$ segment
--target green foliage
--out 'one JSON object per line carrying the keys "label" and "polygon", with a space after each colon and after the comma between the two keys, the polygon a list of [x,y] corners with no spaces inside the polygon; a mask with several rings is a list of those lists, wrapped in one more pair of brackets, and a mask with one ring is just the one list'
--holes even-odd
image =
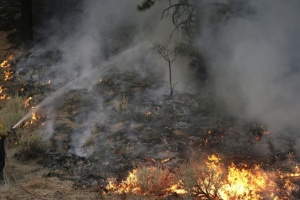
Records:
{"label": "green foliage", "polygon": [[8,129],[12,128],[23,116],[27,114],[29,110],[26,108],[24,108],[23,98],[22,100],[22,98],[18,96],[13,96],[15,97],[11,97],[11,99],[7,100],[2,108],[1,107],[0,114],[0,123],[2,123],[5,128]]}

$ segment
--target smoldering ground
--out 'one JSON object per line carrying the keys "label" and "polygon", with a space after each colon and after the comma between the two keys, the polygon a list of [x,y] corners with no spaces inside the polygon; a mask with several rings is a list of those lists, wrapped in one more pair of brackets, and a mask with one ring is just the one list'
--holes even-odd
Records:
{"label": "smoldering ground", "polygon": [[[118,117],[116,111],[126,112],[126,84],[130,86],[129,82],[117,75],[109,81],[104,79],[111,77],[115,74],[125,74],[130,71],[135,73],[131,81],[141,77],[151,83],[167,80],[167,64],[158,55],[154,55],[149,51],[153,41],[167,41],[174,27],[169,21],[160,19],[163,6],[156,6],[146,12],[137,12],[136,5],[141,2],[136,0],[124,1],[96,1],[88,0],[83,2],[81,10],[76,16],[68,16],[64,21],[63,37],[51,36],[47,41],[45,45],[36,47],[30,62],[37,63],[39,55],[43,55],[48,49],[55,47],[59,55],[58,59],[54,62],[50,60],[45,72],[44,80],[51,79],[55,85],[61,86],[71,80],[78,80],[68,86],[62,93],[72,95],[77,90],[83,90],[86,95],[79,103],[79,107],[70,108],[72,116],[65,116],[71,125],[66,127],[53,121],[63,118],[55,110],[46,131],[48,139],[54,139],[55,147],[61,151],[85,157],[93,156],[101,164],[98,168],[107,171],[129,168],[132,163],[127,163],[132,157],[140,159],[147,157],[163,159],[159,153],[163,152],[165,157],[175,157],[171,151],[160,142],[173,141],[170,136],[172,129],[185,126],[190,130],[190,122],[197,124],[209,118],[204,114],[194,113],[199,107],[208,105],[205,101],[193,102],[187,94],[183,101],[193,106],[187,107],[183,104],[177,107],[162,101],[160,97],[168,92],[168,87],[152,85],[144,94],[136,93],[128,98],[133,104],[145,103],[133,108],[136,116],[124,115]],[[297,91],[299,78],[297,63],[297,52],[299,48],[297,37],[299,30],[294,19],[298,17],[296,10],[298,3],[294,1],[282,3],[278,1],[268,1],[263,3],[256,1],[249,1],[251,6],[255,10],[255,14],[241,18],[232,18],[220,25],[219,30],[212,32],[209,26],[204,24],[197,38],[197,43],[200,50],[205,52],[209,65],[215,86],[215,101],[220,105],[220,109],[248,120],[253,120],[265,123],[278,137],[278,130],[282,133],[283,128],[291,126],[298,127],[299,112],[297,112],[299,95]],[[175,88],[186,90],[188,86],[193,84],[186,62],[179,58],[173,66],[174,81],[178,83]],[[105,88],[100,95],[90,95],[85,92],[98,89],[100,78],[117,88],[120,94],[109,96],[109,88]],[[168,112],[174,110],[184,120],[176,123],[173,116],[152,115],[145,116],[151,107],[151,113],[159,112],[162,104]],[[71,107],[75,100],[66,101],[67,97],[62,94],[62,99],[53,101],[51,105],[55,109],[63,110],[62,105]],[[174,149],[183,152],[188,143],[182,142],[178,145],[174,143]],[[264,144],[255,150],[263,149],[267,151],[268,146]],[[152,127],[159,127],[159,132],[151,132]],[[139,101],[144,96],[148,96],[149,101]],[[290,134],[294,139],[298,134]],[[203,134],[206,130],[199,128]],[[165,2],[157,1],[161,5]],[[238,143],[236,149],[241,148]],[[112,104],[106,103],[109,99]],[[80,126],[71,126],[75,123]],[[62,140],[68,141],[66,145]]]}
{"label": "smoldering ground", "polygon": [[[48,28],[51,35],[47,35],[43,43],[35,46],[30,57],[19,63],[19,72],[23,73],[30,67],[34,66],[42,68],[43,80],[46,82],[51,79],[52,88],[59,90],[45,99],[39,107],[51,105],[52,109],[60,108],[64,101],[62,98],[67,98],[63,95],[70,91],[79,90],[85,90],[92,91],[95,85],[99,84],[99,80],[117,72],[120,74],[129,71],[137,74],[141,77],[146,78],[150,78],[160,83],[165,81],[166,83],[157,88],[148,90],[147,94],[153,97],[168,93],[167,82],[167,64],[159,55],[154,55],[150,50],[152,43],[157,41],[162,42],[170,40],[169,35],[173,28],[169,22],[160,19],[163,6],[154,7],[150,12],[141,13],[137,11],[136,6],[141,2],[136,0],[126,1],[96,1],[88,0],[80,3],[80,9],[71,15],[65,14],[63,19],[52,19],[48,27],[38,33],[47,33]],[[82,156],[87,156],[92,154],[92,149],[87,153],[83,146],[86,141],[91,137],[91,132],[95,126],[100,126],[106,123],[114,106],[103,105],[104,100],[102,96],[94,96],[93,107],[90,112],[76,115],[76,121],[82,125],[80,127],[76,127],[73,133],[70,133],[70,152]],[[48,117],[45,127],[45,138],[49,139],[58,134],[54,121],[59,118],[54,110]],[[178,64],[173,64],[174,75],[176,76],[176,69],[188,72],[187,68],[180,66],[185,63],[178,58]],[[56,142],[57,149],[62,149],[64,144],[60,142]],[[177,88],[180,88],[181,81],[178,80]],[[159,2],[162,6],[167,2]],[[176,78],[184,78],[182,74]],[[60,28],[64,30],[50,30]],[[143,151],[142,144],[139,150]],[[170,46],[174,41],[170,41]],[[116,99],[120,99],[119,94]]]}

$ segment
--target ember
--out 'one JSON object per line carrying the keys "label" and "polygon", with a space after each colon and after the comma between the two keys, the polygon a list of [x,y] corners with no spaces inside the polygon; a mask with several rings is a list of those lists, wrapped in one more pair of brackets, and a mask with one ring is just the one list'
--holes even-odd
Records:
{"label": "ember", "polygon": [[7,60],[5,60],[0,64],[1,68],[4,68],[5,69],[4,74],[4,79],[5,81],[10,80],[13,76],[13,71],[11,71],[11,65],[10,63],[13,59],[14,58],[12,54]]}
{"label": "ember", "polygon": [[10,95],[9,97],[8,95],[3,93],[5,89],[3,86],[0,86],[0,100],[6,100],[10,99]]}
{"label": "ember", "polygon": [[30,106],[30,103],[32,99],[32,97],[30,97],[24,101],[24,106],[25,108]]}

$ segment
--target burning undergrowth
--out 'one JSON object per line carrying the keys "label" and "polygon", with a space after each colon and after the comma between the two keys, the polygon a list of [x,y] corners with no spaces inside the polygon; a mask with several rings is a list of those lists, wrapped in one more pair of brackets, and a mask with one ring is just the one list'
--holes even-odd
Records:
{"label": "burning undergrowth", "polygon": [[[164,84],[160,83],[154,76],[141,76],[137,73],[133,72],[112,73],[113,69],[88,89],[76,88],[70,88],[53,102],[37,112],[33,112],[41,98],[37,94],[43,87],[49,91],[49,83],[41,84],[31,84],[31,89],[21,89],[25,86],[29,88],[29,84],[17,85],[24,97],[20,98],[21,106],[31,113],[31,117],[19,126],[21,135],[16,141],[16,145],[22,146],[24,150],[22,154],[31,157],[32,149],[40,149],[35,151],[43,152],[43,157],[40,157],[38,163],[50,169],[46,177],[56,176],[63,180],[73,180],[75,188],[97,187],[96,192],[102,194],[104,198],[123,196],[130,199],[132,195],[137,196],[180,199],[196,197],[202,199],[299,199],[299,165],[295,156],[294,142],[283,137],[280,145],[274,141],[273,132],[259,122],[251,122],[219,112],[214,102],[214,97],[204,87],[200,94],[176,93],[172,99],[163,95],[165,91]],[[35,137],[38,129],[42,134],[36,143],[31,143]],[[26,138],[24,130],[31,131]],[[44,144],[41,136],[49,142]],[[67,173],[56,173],[60,169]],[[19,152],[16,158],[21,158]]]}
{"label": "burning undergrowth", "polygon": [[187,164],[182,164],[177,171],[173,171],[168,167],[162,165],[158,166],[147,166],[143,165],[136,168],[123,180],[119,182],[113,179],[109,179],[106,187],[100,191],[110,194],[132,194],[148,196],[167,196],[180,197],[184,199],[188,197],[196,197],[200,199],[290,199],[299,197],[299,187],[296,183],[292,181],[294,176],[298,176],[299,171],[298,164],[294,169],[290,169],[290,173],[280,171],[277,169],[263,169],[263,165],[248,165],[244,163],[225,165],[224,164],[220,155],[211,155],[201,161],[193,161]]}
{"label": "burning undergrowth", "polygon": [[[97,191],[108,197],[112,195],[139,195],[163,197],[170,196],[181,199],[191,195],[204,199],[230,199],[234,198],[247,199],[290,199],[299,197],[298,180],[298,164],[295,159],[295,153],[289,142],[279,147],[273,144],[272,132],[258,123],[253,123],[225,114],[220,114],[213,102],[213,97],[206,93],[204,88],[200,95],[182,94],[177,94],[171,99],[166,98],[162,95],[149,95],[154,91],[161,90],[162,85],[150,78],[141,78],[138,74],[131,72],[103,76],[92,89],[72,89],[57,99],[56,106],[52,107],[43,127],[44,133],[49,140],[50,144],[45,156],[38,163],[50,169],[49,176],[56,176],[55,170],[60,169],[66,170],[73,175],[74,187],[81,188],[97,186]],[[65,179],[60,173],[59,178]]]}

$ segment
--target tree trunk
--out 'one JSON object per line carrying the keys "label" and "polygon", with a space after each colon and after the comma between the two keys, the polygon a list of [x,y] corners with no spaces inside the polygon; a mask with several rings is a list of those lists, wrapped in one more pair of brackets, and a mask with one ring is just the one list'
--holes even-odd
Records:
{"label": "tree trunk", "polygon": [[169,67],[169,75],[170,89],[170,98],[172,98],[173,93],[172,78],[171,63],[172,62],[168,61]]}
{"label": "tree trunk", "polygon": [[33,39],[33,31],[32,12],[32,0],[21,0],[21,18],[20,33],[21,41],[24,45],[28,45]]}

